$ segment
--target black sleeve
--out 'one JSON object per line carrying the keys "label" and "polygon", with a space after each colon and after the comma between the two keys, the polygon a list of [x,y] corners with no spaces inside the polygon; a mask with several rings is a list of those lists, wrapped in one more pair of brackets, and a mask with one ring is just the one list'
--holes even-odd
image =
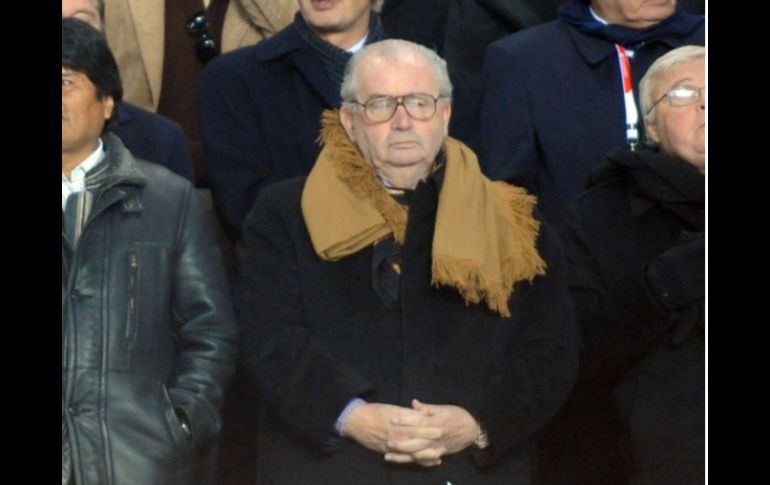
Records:
{"label": "black sleeve", "polygon": [[169,388],[169,394],[175,408],[182,411],[189,421],[193,440],[197,443],[207,442],[216,435],[221,427],[219,413],[225,387],[234,369],[236,332],[237,326],[219,247],[213,232],[213,215],[206,210],[194,188],[190,184],[186,190],[182,220],[179,224],[172,302],[173,311],[179,323],[176,333],[175,377]]}
{"label": "black sleeve", "polygon": [[322,450],[326,449],[335,421],[349,400],[372,389],[370,382],[349,366],[338,361],[307,328],[302,288],[302,277],[297,252],[297,239],[307,237],[299,207],[300,190],[289,190],[294,197],[285,197],[288,184],[280,183],[266,188],[259,196],[254,207],[247,217],[237,248],[236,306],[243,321],[242,354],[249,370],[254,373],[262,396],[287,426]]}

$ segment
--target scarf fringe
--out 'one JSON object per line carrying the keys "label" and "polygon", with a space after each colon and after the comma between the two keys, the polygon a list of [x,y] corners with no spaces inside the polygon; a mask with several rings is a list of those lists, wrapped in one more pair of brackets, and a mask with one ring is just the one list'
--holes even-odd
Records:
{"label": "scarf fringe", "polygon": [[508,305],[508,298],[509,292],[501,285],[494,285],[489,283],[484,276],[478,264],[471,261],[460,261],[452,257],[439,255],[433,257],[432,268],[432,282],[433,286],[445,285],[455,288],[465,300],[466,304],[475,304],[484,299],[488,307],[504,317],[511,317]]}
{"label": "scarf fringe", "polygon": [[504,182],[496,181],[494,187],[505,194],[506,199],[511,209],[510,215],[516,228],[515,236],[517,240],[514,247],[518,248],[518,254],[504,259],[502,265],[502,271],[505,285],[513,293],[513,283],[526,280],[530,282],[537,276],[546,275],[547,266],[537,250],[536,244],[540,227],[540,222],[532,216],[537,201],[536,197],[520,187],[510,185]]}
{"label": "scarf fringe", "polygon": [[467,260],[463,261],[444,255],[434,255],[432,263],[432,282],[434,286],[445,285],[455,288],[461,295],[467,304],[476,304],[483,300],[490,309],[505,318],[511,318],[508,303],[516,282],[525,281],[531,282],[537,275],[545,275],[547,266],[536,250],[536,242],[539,232],[540,223],[531,216],[537,199],[521,188],[509,185],[503,182],[493,182],[495,188],[502,193],[511,209],[511,216],[517,229],[515,247],[519,248],[518,253],[503,260],[501,270],[503,281],[499,283],[488,282],[479,263]]}
{"label": "scarf fringe", "polygon": [[382,216],[399,244],[403,245],[408,217],[408,210],[390,196],[375,173],[373,169],[347,135],[339,120],[339,112],[330,110],[322,112],[321,129],[318,141],[324,145],[330,145],[335,147],[335,157],[333,161],[338,177],[348,185],[355,196],[363,201],[371,201],[375,208]]}

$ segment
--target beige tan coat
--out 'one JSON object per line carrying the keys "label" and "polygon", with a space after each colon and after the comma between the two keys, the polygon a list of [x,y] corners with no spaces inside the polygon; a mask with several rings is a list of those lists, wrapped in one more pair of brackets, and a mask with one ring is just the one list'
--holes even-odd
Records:
{"label": "beige tan coat", "polygon": [[[108,41],[117,61],[123,83],[125,100],[152,111],[157,111],[162,82],[164,46],[165,3],[157,0],[106,0],[104,28]],[[225,17],[222,36],[222,51],[226,52],[241,47],[254,44],[274,34],[292,22],[294,14],[299,9],[296,0],[230,0]]]}

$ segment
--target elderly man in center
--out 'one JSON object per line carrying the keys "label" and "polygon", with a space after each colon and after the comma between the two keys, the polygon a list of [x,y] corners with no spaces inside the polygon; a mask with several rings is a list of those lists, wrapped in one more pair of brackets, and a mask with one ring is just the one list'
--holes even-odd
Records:
{"label": "elderly man in center", "polygon": [[341,88],[342,109],[324,113],[321,134],[323,148],[310,175],[277,183],[263,190],[246,219],[238,246],[237,305],[244,324],[243,355],[258,384],[261,400],[257,482],[277,484],[318,483],[340,484],[530,483],[529,454],[533,435],[551,418],[572,386],[577,370],[576,326],[555,234],[534,216],[535,199],[519,188],[483,177],[473,151],[446,134],[452,111],[452,89],[444,61],[429,49],[403,40],[387,40],[365,47],[348,63]]}

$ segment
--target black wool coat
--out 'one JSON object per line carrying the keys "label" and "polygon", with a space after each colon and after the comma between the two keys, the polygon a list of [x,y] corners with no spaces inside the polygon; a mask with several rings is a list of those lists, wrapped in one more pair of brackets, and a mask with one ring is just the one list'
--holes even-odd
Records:
{"label": "black wool coat", "polygon": [[[439,189],[434,177],[420,183],[411,197],[409,219],[403,248],[400,298],[393,309],[385,306],[372,288],[372,247],[335,262],[321,261],[313,250],[300,208],[304,177],[266,187],[247,218],[238,248],[237,308],[243,319],[242,353],[256,379],[262,401],[257,471],[259,483],[294,484],[302,483],[363,484],[530,483],[528,457],[531,436],[552,416],[571,386],[576,373],[577,342],[571,301],[567,292],[558,241],[547,227],[542,225],[537,248],[548,265],[547,275],[528,283],[518,283],[509,303],[513,318],[504,319],[483,305],[466,305],[455,289],[431,287],[431,246]],[[428,403],[460,405],[469,411],[488,431],[491,446],[482,452],[468,449],[444,458],[442,465],[431,469],[387,464],[382,457],[345,438],[332,446],[333,424],[347,402],[356,395],[368,400],[409,407],[412,397]]]}
{"label": "black wool coat", "polygon": [[[617,150],[590,176],[589,189],[574,201],[565,237],[571,291],[575,298],[583,339],[580,376],[570,399],[548,431],[550,459],[559,451],[552,448],[570,446],[565,436],[575,441],[570,457],[562,457],[576,463],[550,463],[552,469],[564,464],[585,474],[581,483],[620,483],[599,481],[596,474],[605,475],[611,465],[606,454],[620,451],[600,448],[613,442],[616,447],[627,446],[626,463],[617,464],[633,484],[698,484],[705,480],[705,352],[703,295],[689,289],[691,297],[674,308],[666,300],[678,295],[661,295],[649,281],[649,269],[667,251],[704,234],[705,177],[692,166],[654,151]],[[690,286],[703,288],[705,255],[697,264],[689,264],[687,273],[678,278],[691,281]],[[613,420],[617,426],[610,430],[585,425],[589,417],[597,417],[599,403],[607,399],[613,404],[596,426]],[[597,466],[593,471],[585,468],[590,462]],[[597,438],[599,432],[605,432],[603,442]]]}

